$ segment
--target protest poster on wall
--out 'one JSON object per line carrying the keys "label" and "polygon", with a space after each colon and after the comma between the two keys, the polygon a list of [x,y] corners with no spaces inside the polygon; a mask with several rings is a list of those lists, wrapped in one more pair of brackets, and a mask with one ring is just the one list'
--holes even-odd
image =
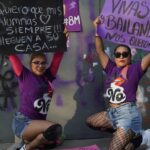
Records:
{"label": "protest poster on wall", "polygon": [[118,43],[129,45],[136,48],[142,49],[148,51],[150,51],[150,1],[148,0],[105,0],[105,3],[101,13],[100,12],[100,16],[102,24],[98,26],[98,34],[102,37],[113,42]]}
{"label": "protest poster on wall", "polygon": [[28,0],[10,0],[8,1],[4,0],[0,0],[0,54],[25,53],[48,52],[62,51],[66,51],[66,38],[63,32],[64,30],[64,23],[63,4],[63,0],[34,0],[36,1]]}
{"label": "protest poster on wall", "polygon": [[79,0],[63,0],[64,6],[64,22],[68,31],[72,32],[76,31],[80,31],[82,30],[81,23],[81,19],[79,11]]}

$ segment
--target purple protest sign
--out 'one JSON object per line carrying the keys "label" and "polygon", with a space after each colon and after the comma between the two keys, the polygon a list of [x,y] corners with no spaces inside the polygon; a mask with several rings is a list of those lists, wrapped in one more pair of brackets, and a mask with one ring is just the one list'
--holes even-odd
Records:
{"label": "purple protest sign", "polygon": [[77,0],[63,0],[64,6],[64,22],[66,26],[68,31],[81,31],[81,20],[79,12],[79,1]]}
{"label": "purple protest sign", "polygon": [[133,47],[150,51],[150,1],[148,0],[105,0],[105,3],[102,12],[100,13],[100,17],[102,21],[102,23],[98,28],[98,34],[102,37],[113,42],[117,43],[121,43],[132,46]]}

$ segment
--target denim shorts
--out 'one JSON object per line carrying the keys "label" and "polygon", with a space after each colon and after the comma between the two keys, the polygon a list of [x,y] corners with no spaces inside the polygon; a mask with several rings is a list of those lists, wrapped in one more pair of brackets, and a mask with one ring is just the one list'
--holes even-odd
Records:
{"label": "denim shorts", "polygon": [[120,107],[114,108],[108,108],[107,114],[109,119],[110,119],[112,124],[113,124],[114,129],[118,128],[119,127],[125,129],[126,133],[130,128],[133,132],[137,133],[141,133],[140,132],[142,128],[142,117],[135,103],[130,102],[128,103],[124,103],[119,106]]}
{"label": "denim shorts", "polygon": [[20,112],[16,112],[13,119],[12,125],[12,129],[14,133],[17,137],[22,138],[22,135],[25,129],[30,123],[32,120],[24,115]]}

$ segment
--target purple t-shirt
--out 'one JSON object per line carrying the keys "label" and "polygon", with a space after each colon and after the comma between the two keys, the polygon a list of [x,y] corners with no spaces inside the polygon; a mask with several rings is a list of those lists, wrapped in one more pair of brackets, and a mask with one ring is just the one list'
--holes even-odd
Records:
{"label": "purple t-shirt", "polygon": [[138,62],[133,64],[130,64],[127,71],[126,75],[126,79],[122,76],[121,72],[122,72],[123,67],[117,67],[113,61],[109,60],[107,65],[105,69],[104,70],[106,73],[107,79],[106,77],[105,88],[106,92],[105,93],[106,98],[112,103],[130,102],[135,102],[136,100],[136,93],[139,82],[142,77],[144,73],[144,71],[142,71],[141,65],[141,61]]}
{"label": "purple t-shirt", "polygon": [[19,111],[25,115],[32,119],[46,119],[47,111],[48,113],[49,104],[51,100],[51,96],[49,92],[50,88],[51,88],[49,82],[50,82],[55,78],[53,77],[52,77],[49,69],[47,69],[44,75],[40,76],[34,75],[31,71],[24,67],[22,72],[20,76],[18,78],[19,82],[20,98],[21,99],[20,102]]}

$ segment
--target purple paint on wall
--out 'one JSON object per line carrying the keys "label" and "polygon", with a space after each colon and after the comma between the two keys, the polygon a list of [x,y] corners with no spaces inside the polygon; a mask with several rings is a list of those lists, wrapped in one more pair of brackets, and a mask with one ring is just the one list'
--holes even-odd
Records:
{"label": "purple paint on wall", "polygon": [[94,1],[93,0],[89,0],[89,10],[90,8],[89,13],[90,13],[89,16],[91,20],[94,20],[96,16],[95,17],[95,12],[94,7],[95,9],[94,5]]}
{"label": "purple paint on wall", "polygon": [[63,102],[63,100],[61,96],[59,94],[56,98],[56,106],[61,107],[64,105]]}

